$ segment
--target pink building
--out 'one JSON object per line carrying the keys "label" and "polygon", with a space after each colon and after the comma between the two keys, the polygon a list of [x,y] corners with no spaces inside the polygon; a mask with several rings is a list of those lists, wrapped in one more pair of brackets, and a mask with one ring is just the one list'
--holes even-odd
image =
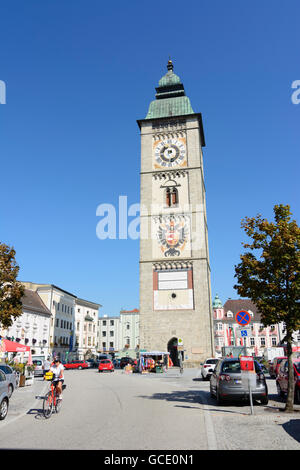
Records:
{"label": "pink building", "polygon": [[[264,352],[265,348],[279,346],[282,339],[282,333],[277,324],[266,327],[261,323],[261,316],[254,303],[248,299],[238,299],[236,300],[228,299],[223,306],[221,301],[216,294],[213,304],[214,326],[215,352],[220,356],[223,346],[247,346],[249,354],[257,356],[262,356]],[[237,330],[240,326],[236,321],[235,315],[240,311],[246,311],[250,314],[251,318],[250,324],[248,325],[251,329],[251,337],[243,339],[237,337]]]}

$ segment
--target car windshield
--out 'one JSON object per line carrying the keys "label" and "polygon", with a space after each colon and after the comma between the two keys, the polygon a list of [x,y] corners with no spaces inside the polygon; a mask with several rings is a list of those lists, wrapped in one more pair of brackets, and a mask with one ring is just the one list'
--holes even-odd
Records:
{"label": "car windshield", "polygon": [[218,361],[218,359],[208,359],[206,362],[206,364],[216,364]]}
{"label": "car windshield", "polygon": [[42,361],[40,360],[33,360],[33,364],[39,366],[43,365],[42,364]]}
{"label": "car windshield", "polygon": [[103,364],[108,364],[111,362],[108,360],[104,360],[100,362]]}
{"label": "car windshield", "polygon": [[[225,373],[240,373],[241,371],[240,365],[240,361],[236,360],[238,361],[224,361],[223,365],[222,366],[222,372]],[[256,373],[257,373],[261,372],[261,368],[259,364],[255,361],[254,360],[255,369]]]}

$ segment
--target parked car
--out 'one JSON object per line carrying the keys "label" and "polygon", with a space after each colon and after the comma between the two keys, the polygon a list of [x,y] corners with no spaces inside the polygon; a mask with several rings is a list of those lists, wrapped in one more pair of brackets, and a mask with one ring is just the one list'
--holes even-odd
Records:
{"label": "parked car", "polygon": [[287,359],[286,355],[281,357],[278,357],[274,358],[274,361],[270,363],[269,371],[270,377],[270,378],[274,378],[276,379],[280,365],[283,360]]}
{"label": "parked car", "polygon": [[1,370],[0,371],[0,420],[2,420],[6,418],[8,411],[9,403],[8,388],[9,382],[5,373]]}
{"label": "parked car", "polygon": [[[212,374],[210,381],[210,393],[212,397],[215,397],[219,405],[226,400],[232,400],[236,399],[240,400],[249,399],[249,391],[243,387],[240,364],[239,358],[224,358],[219,360]],[[254,400],[260,400],[261,403],[265,405],[268,403],[268,390],[265,377],[258,362],[254,361],[256,376],[256,385],[252,390],[252,396]]]}
{"label": "parked car", "polygon": [[7,390],[8,394],[8,398],[10,398],[11,397],[13,392],[17,387],[17,378],[16,373],[9,365],[5,364],[0,364],[0,370],[1,370],[5,373],[7,381],[8,381],[8,386]]}
{"label": "parked car", "polygon": [[35,367],[34,372],[34,376],[36,377],[45,375],[44,374],[44,368],[43,361],[40,359],[34,359],[32,362]]}
{"label": "parked car", "polygon": [[88,367],[90,368],[94,368],[98,367],[99,361],[98,361],[94,359],[87,359]]}
{"label": "parked car", "polygon": [[134,364],[134,360],[132,358],[125,356],[127,357],[122,357],[120,360],[120,368],[122,369],[129,364],[133,365]]}
{"label": "parked car", "polygon": [[73,361],[67,362],[64,364],[64,368],[67,369],[86,369],[89,367],[87,362],[83,360],[75,360]]}
{"label": "parked car", "polygon": [[111,360],[107,359],[106,359],[99,361],[98,372],[100,373],[105,371],[114,372],[114,366]]}
{"label": "parked car", "polygon": [[[281,362],[276,380],[276,385],[278,394],[282,397],[286,395],[288,390],[288,360],[281,361]],[[295,386],[295,402],[300,403],[300,358],[293,360]]]}
{"label": "parked car", "polygon": [[209,380],[214,369],[218,361],[218,359],[214,358],[207,358],[201,368],[201,375],[203,380]]}

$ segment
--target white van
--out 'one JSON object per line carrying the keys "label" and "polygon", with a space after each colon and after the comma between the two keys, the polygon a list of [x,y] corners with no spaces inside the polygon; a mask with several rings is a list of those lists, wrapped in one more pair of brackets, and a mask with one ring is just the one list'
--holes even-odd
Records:
{"label": "white van", "polygon": [[37,376],[43,376],[44,374],[44,362],[46,358],[46,356],[44,355],[32,355],[32,362],[35,367],[34,374],[35,378]]}

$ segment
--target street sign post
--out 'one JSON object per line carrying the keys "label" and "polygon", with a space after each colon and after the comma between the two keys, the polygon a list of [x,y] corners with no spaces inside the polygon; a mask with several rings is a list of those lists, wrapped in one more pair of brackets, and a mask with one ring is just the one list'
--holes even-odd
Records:
{"label": "street sign post", "polygon": [[[243,310],[238,312],[237,313],[235,316],[236,322],[243,327],[245,327],[249,324],[251,320],[251,316],[249,312]],[[243,343],[245,347],[246,346],[246,342],[245,338],[249,335],[243,335],[244,341]]]}
{"label": "street sign post", "polygon": [[254,414],[253,405],[252,392],[252,388],[254,388],[256,384],[256,374],[254,364],[254,360],[252,356],[240,356],[241,375],[243,387],[249,390],[250,405],[251,409],[251,414]]}

